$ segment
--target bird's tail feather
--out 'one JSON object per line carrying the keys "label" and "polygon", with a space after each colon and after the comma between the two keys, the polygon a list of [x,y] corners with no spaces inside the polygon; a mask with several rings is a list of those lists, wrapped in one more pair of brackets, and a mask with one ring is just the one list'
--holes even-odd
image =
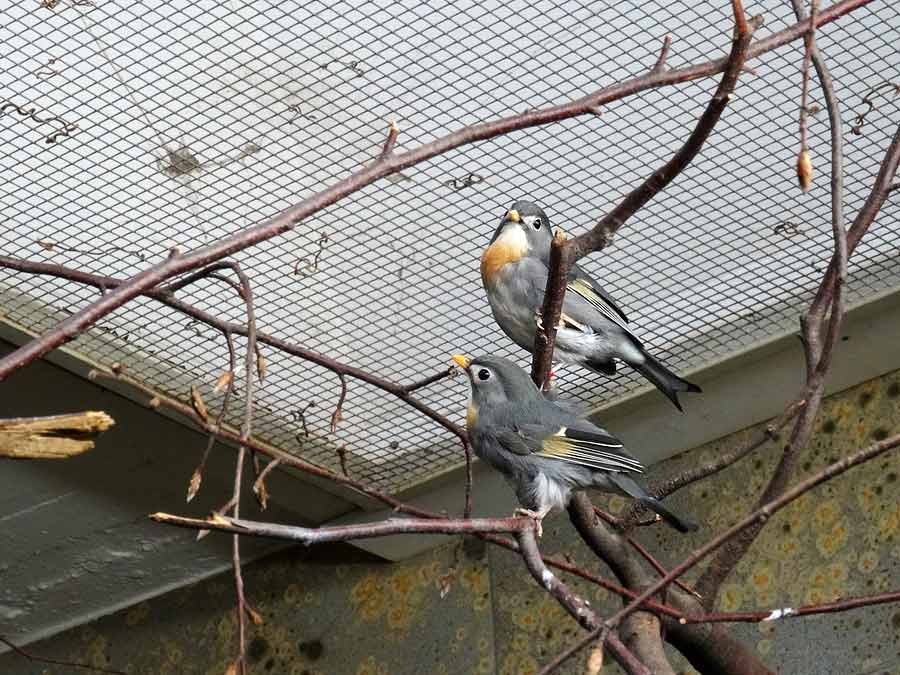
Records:
{"label": "bird's tail feather", "polygon": [[678,376],[669,370],[661,363],[645,352],[644,353],[645,360],[641,363],[633,363],[629,364],[651,382],[672,401],[679,411],[683,411],[677,396],[679,392],[702,392],[700,387]]}
{"label": "bird's tail feather", "polygon": [[650,496],[635,482],[630,478],[621,474],[609,473],[606,477],[612,484],[647,508],[661,516],[668,524],[681,533],[685,533],[697,530],[699,525],[691,521],[683,519],[672,512],[660,501]]}

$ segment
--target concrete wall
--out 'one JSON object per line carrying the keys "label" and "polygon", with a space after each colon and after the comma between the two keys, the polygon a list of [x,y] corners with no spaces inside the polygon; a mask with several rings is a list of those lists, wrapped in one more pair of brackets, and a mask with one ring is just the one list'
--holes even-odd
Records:
{"label": "concrete wall", "polygon": [[[457,540],[403,563],[381,563],[347,546],[293,549],[249,566],[245,576],[249,599],[265,618],[264,626],[251,627],[249,649],[253,672],[301,674],[530,673],[576,639],[576,627],[551,598],[536,587],[514,555],[473,540]],[[900,587],[900,460],[893,454],[853,471],[801,499],[774,517],[722,592],[720,606],[726,610],[784,607]],[[138,605],[30,647],[35,653],[138,673],[221,674],[234,651],[236,622],[230,576],[223,575]],[[900,673],[900,606],[887,605],[840,614],[735,626],[735,630],[779,673]],[[873,440],[900,431],[900,375],[898,371],[829,397],[820,413],[815,438],[801,460],[802,472],[810,472]],[[640,537],[665,561],[673,563],[746,510],[762,486],[777,454],[777,447],[768,447],[735,467],[672,498],[673,506],[704,523],[700,534],[677,537],[661,526],[643,530]],[[547,523],[542,547],[546,552],[567,551],[578,561],[591,560],[564,517]],[[713,456],[748,436],[750,429],[695,449],[654,468],[654,474],[663,475]],[[29,663],[16,655],[0,655],[0,673],[68,673],[71,669]],[[574,585],[602,611],[617,605],[610,595],[575,581]],[[572,662],[564,672],[583,672],[583,658]],[[624,503],[614,498],[608,504],[615,511]],[[680,672],[694,672],[676,658]]]}

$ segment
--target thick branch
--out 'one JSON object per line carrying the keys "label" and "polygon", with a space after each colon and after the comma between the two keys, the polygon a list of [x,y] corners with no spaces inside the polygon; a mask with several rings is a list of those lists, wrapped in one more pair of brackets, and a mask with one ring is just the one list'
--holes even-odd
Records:
{"label": "thick branch", "polygon": [[[557,599],[557,600],[581,626],[589,630],[602,628],[598,617],[582,599],[577,596],[545,566],[537,546],[533,529],[521,529],[517,536],[520,552],[529,571],[538,583]],[[604,637],[606,646],[617,661],[628,673],[635,675],[651,675],[651,673],[619,639],[613,632],[608,632]]]}
{"label": "thick branch", "polygon": [[[796,421],[778,464],[766,488],[757,502],[758,506],[770,501],[784,490],[795,473],[799,454],[805,447],[813,431],[814,421],[824,394],[825,379],[830,366],[833,352],[838,340],[844,312],[843,288],[846,278],[849,247],[843,212],[843,132],[839,105],[829,70],[815,45],[811,30],[805,46],[817,71],[829,116],[831,147],[831,225],[834,243],[832,263],[834,273],[824,275],[817,294],[802,322],[807,378],[804,392],[800,396],[808,402]],[[706,596],[707,607],[711,607],[720,586],[744,555],[765,524],[761,522],[747,529],[721,550],[698,581],[698,589]],[[801,0],[792,0],[795,13],[799,21],[805,17]],[[824,341],[822,331],[826,310],[831,310]]]}
{"label": "thick branch", "polygon": [[628,195],[590,230],[563,244],[555,238],[556,250],[552,249],[542,311],[543,330],[536,333],[531,378],[537,383],[548,383],[556,326],[560,318],[569,270],[582,257],[593,252],[601,251],[623,224],[681,173],[698,154],[720,118],[729,101],[746,59],[753,32],[762,20],[757,17],[747,23],[740,0],[732,0],[735,22],[735,35],[722,77],[714,94],[689,137],[669,161],[655,171]]}

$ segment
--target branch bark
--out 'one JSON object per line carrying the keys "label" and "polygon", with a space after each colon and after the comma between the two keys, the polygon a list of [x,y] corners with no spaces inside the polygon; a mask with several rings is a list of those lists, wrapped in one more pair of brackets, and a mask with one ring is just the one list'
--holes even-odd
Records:
{"label": "branch bark", "polygon": [[[718,87],[688,138],[668,162],[656,170],[598,222],[592,229],[566,242],[560,238],[554,238],[542,312],[543,331],[537,331],[533,351],[532,380],[540,386],[548,382],[557,325],[560,319],[569,271],[575,263],[587,254],[602,251],[622,225],[682,172],[698,154],[719,120],[730,99],[746,60],[753,33],[762,22],[761,16],[747,22],[740,0],[732,0],[735,28],[731,49]],[[655,66],[648,75],[655,76]]]}

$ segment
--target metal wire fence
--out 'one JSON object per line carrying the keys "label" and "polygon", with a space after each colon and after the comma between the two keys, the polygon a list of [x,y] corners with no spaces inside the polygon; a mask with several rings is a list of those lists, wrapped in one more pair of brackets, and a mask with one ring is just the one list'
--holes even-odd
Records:
{"label": "metal wire fence", "polygon": [[[725,54],[732,34],[729,3],[499,2],[401,3],[238,2],[43,0],[0,8],[0,191],[3,253],[125,277],[162,258],[174,245],[190,249],[257,222],[377,155],[389,118],[401,124],[400,148],[413,147],[459,126],[561,101],[646,70],[653,64],[665,34],[674,36],[670,65],[679,66]],[[590,224],[680,145],[716,83],[710,78],[646,93],[612,105],[598,118],[572,120],[459,149],[376,184],[307,220],[288,235],[235,256],[251,274],[261,329],[403,382],[446,367],[451,353],[499,353],[528,361],[493,324],[480,284],[477,258],[506,206],[523,196],[543,204],[555,223],[574,233]],[[636,331],[670,367],[682,373],[794,326],[829,257],[827,122],[825,113],[811,117],[811,148],[819,176],[806,196],[794,184],[802,45],[797,41],[755,61],[701,157],[616,237],[615,246],[586,262],[628,312]],[[350,381],[343,421],[332,435],[327,427],[340,384],[329,371],[265,350],[270,373],[259,391],[257,430],[261,438],[339,471],[337,448],[345,448],[349,473],[391,491],[405,488],[461,462],[459,447],[445,431],[369,386]],[[895,85],[900,84],[900,5],[876,1],[820,31],[817,39],[833,72],[848,129],[859,124],[869,94],[876,103],[846,146],[848,214],[861,204],[900,113]],[[228,364],[224,342],[216,332],[146,300],[134,301],[70,345],[98,363],[120,362],[149,385],[184,398],[191,382],[209,389]],[[97,294],[65,281],[0,272],[3,319],[39,332]],[[854,302],[898,285],[898,207],[895,199],[884,210],[851,264],[850,298]],[[611,380],[571,367],[560,374],[561,392],[599,404],[643,385],[627,369]],[[226,284],[208,280],[189,288],[181,297],[224,318],[243,321],[243,304]],[[427,402],[461,420],[467,389],[461,380],[448,380],[420,392]],[[761,36],[794,23],[788,2],[764,1],[746,7],[767,17]]]}

